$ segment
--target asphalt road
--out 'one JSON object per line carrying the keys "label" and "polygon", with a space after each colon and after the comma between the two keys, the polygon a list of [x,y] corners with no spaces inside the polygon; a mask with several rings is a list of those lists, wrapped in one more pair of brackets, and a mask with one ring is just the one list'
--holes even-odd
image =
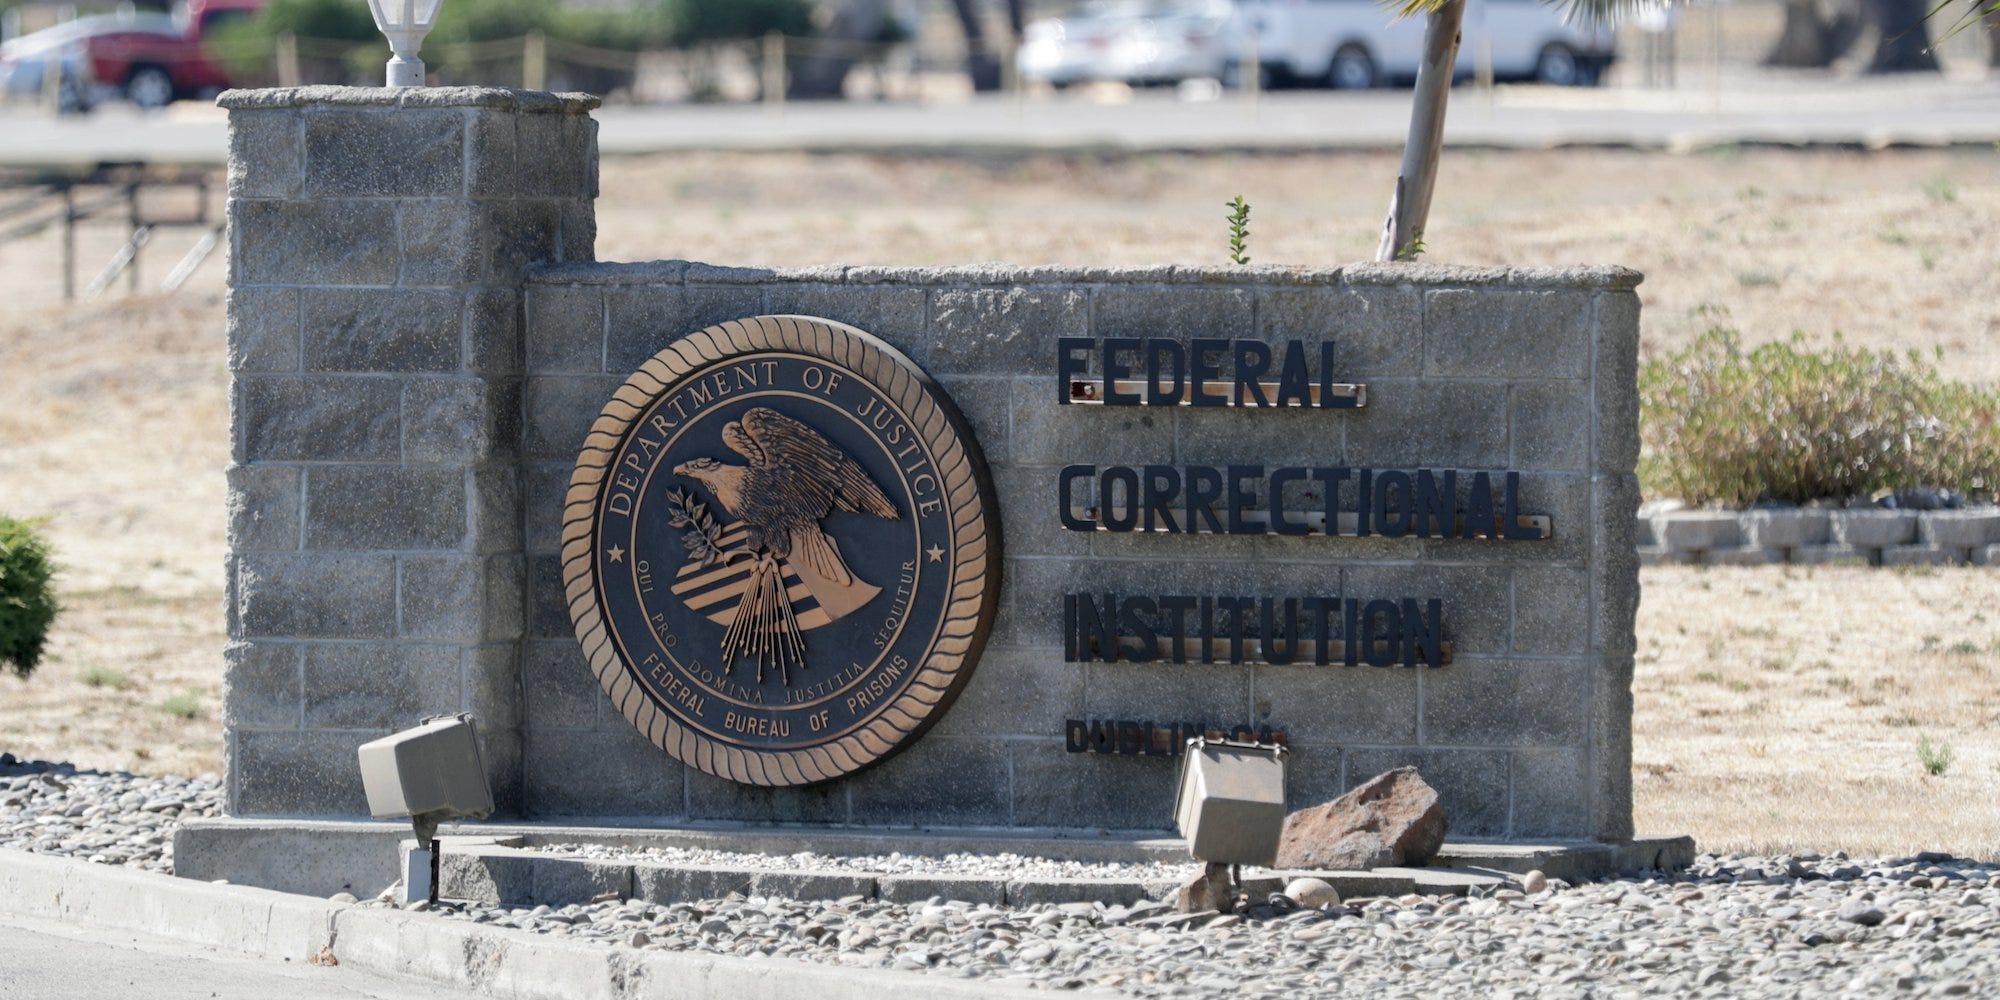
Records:
{"label": "asphalt road", "polygon": [[[701,149],[939,150],[1000,149],[1206,150],[1396,148],[1403,142],[1409,111],[1408,91],[1272,93],[1250,101],[1236,94],[1191,101],[1161,90],[928,104],[856,102],[792,104],[777,112],[758,105],[610,106],[599,111],[601,149],[609,154]],[[1872,146],[2000,142],[2000,77],[1971,81],[1919,76],[1835,80],[1826,76],[1733,71],[1671,89],[1505,86],[1490,91],[1461,86],[1453,95],[1445,136],[1451,144],[1525,148],[1603,144],[1679,150],[1733,142]],[[0,165],[60,165],[135,158],[161,163],[220,163],[226,151],[225,115],[210,105],[184,102],[162,113],[143,114],[117,104],[85,116],[56,120],[21,106],[0,108]]]}
{"label": "asphalt road", "polygon": [[340,967],[316,967],[300,959],[287,963],[221,955],[178,943],[118,932],[88,931],[60,925],[30,924],[0,918],[0,997],[9,1000],[332,1000],[471,1000],[474,994],[445,990],[428,984],[400,980]]}

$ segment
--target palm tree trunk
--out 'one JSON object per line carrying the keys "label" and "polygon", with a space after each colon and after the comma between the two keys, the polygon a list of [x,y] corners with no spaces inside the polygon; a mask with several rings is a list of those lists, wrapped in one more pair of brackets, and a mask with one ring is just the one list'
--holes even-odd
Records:
{"label": "palm tree trunk", "polygon": [[1450,88],[1454,75],[1466,0],[1449,0],[1427,17],[1423,60],[1420,64],[1414,92],[1412,114],[1401,167],[1377,259],[1387,261],[1412,257],[1425,229],[1442,148],[1442,134]]}
{"label": "palm tree trunk", "polygon": [[1876,47],[1868,69],[1870,73],[1938,71],[1940,67],[1932,51],[1928,27],[1928,15],[1932,5],[1926,0],[1869,0],[1868,7],[1878,33]]}

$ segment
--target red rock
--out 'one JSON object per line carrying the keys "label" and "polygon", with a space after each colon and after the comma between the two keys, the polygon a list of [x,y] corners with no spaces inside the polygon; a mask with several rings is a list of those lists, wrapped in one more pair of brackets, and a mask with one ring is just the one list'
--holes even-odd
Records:
{"label": "red rock", "polygon": [[1437,855],[1449,826],[1438,795],[1420,776],[1414,767],[1403,767],[1375,776],[1335,800],[1292,812],[1286,821],[1275,865],[1281,869],[1324,870],[1359,870],[1395,866],[1421,866]]}

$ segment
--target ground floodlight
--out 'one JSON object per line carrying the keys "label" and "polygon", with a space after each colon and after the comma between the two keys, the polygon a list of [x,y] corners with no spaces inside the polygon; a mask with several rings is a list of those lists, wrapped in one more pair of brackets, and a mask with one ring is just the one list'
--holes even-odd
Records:
{"label": "ground floodlight", "polygon": [[434,26],[442,0],[369,0],[370,10],[377,27],[389,41],[394,56],[387,64],[386,87],[422,87],[425,82],[425,66],[418,56],[424,38]]}
{"label": "ground floodlight", "polygon": [[1274,864],[1285,820],[1285,747],[1274,744],[1196,738],[1187,741],[1176,813],[1177,828],[1188,841],[1192,857],[1211,864],[1268,866]]}
{"label": "ground floodlight", "polygon": [[410,817],[417,841],[404,860],[404,899],[436,897],[437,854],[434,844],[436,830],[442,822],[463,818],[484,818],[493,812],[494,805],[472,717],[468,714],[429,718],[418,726],[362,745],[357,753],[370,813],[376,818]]}

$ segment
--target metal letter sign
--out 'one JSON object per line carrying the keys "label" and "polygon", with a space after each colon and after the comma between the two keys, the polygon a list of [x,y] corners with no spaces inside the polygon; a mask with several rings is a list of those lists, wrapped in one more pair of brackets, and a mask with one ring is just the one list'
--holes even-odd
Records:
{"label": "metal letter sign", "polygon": [[562,555],[567,602],[589,664],[617,709],[654,743],[682,762],[710,774],[754,785],[794,787],[850,775],[905,747],[936,722],[969,678],[990,629],[999,591],[1000,533],[991,484],[972,434],[940,388],[907,358],[866,332],[834,322],[798,316],[764,316],[712,326],[667,346],[635,372],[607,403],[585,440],[566,499]]}

